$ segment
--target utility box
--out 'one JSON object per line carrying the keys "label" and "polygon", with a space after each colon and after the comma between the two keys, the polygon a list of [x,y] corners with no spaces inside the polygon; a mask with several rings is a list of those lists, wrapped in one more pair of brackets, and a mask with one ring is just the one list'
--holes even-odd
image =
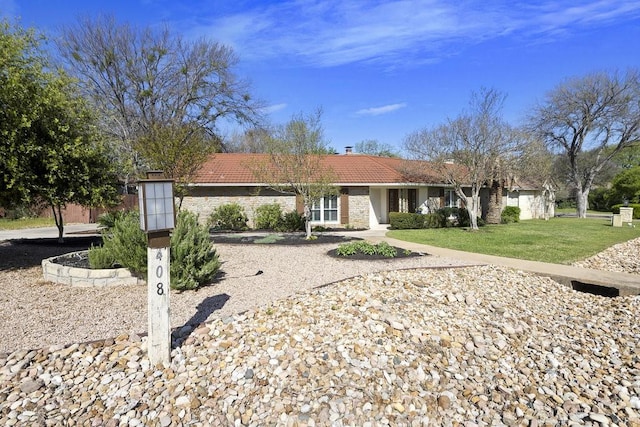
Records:
{"label": "utility box", "polygon": [[621,214],[613,214],[612,219],[612,226],[615,227],[622,227],[622,219]]}
{"label": "utility box", "polygon": [[620,207],[620,211],[621,221],[624,225],[626,223],[630,225],[633,221],[633,208],[629,207]]}

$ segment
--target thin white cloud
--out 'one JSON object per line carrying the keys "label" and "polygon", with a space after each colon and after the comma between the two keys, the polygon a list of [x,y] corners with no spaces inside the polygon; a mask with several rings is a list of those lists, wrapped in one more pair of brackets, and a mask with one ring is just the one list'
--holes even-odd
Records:
{"label": "thin white cloud", "polygon": [[389,113],[400,109],[406,107],[406,103],[394,103],[396,104],[391,104],[383,106],[378,107],[374,107],[358,110],[355,115],[376,116]]}
{"label": "thin white cloud", "polygon": [[447,0],[392,0],[381,2],[362,0],[323,1],[311,0],[289,0],[265,6],[256,6],[220,17],[213,17],[205,26],[195,27],[194,32],[209,35],[234,47],[244,59],[270,59],[301,60],[316,66],[325,67],[361,62],[375,62],[391,65],[416,61],[434,61],[457,51],[460,46],[514,34],[539,40],[588,27],[593,27],[640,17],[640,3],[636,0],[588,0],[577,6],[570,0],[563,1],[547,0],[539,3],[477,0],[454,2]]}
{"label": "thin white cloud", "polygon": [[263,108],[262,111],[265,114],[270,114],[284,109],[288,106],[287,105],[286,103],[278,103],[280,104],[276,104],[268,106]]}

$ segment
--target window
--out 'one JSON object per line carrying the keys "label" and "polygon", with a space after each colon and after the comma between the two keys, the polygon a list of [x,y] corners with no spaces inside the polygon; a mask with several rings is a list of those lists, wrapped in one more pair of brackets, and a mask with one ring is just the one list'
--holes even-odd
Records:
{"label": "window", "polygon": [[457,207],[457,198],[455,192],[455,190],[445,190],[445,207],[451,207],[449,208]]}
{"label": "window", "polygon": [[311,220],[315,222],[338,222],[338,196],[322,197],[319,202],[313,204],[311,208]]}

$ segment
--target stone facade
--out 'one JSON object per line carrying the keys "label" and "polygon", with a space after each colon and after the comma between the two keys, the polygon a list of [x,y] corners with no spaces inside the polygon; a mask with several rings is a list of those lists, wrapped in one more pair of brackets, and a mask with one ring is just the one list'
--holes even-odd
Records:
{"label": "stone facade", "polygon": [[[369,228],[370,224],[370,206],[369,187],[348,187],[349,200],[349,221],[348,225],[357,228]],[[348,224],[340,224],[344,226]]]}
{"label": "stone facade", "polygon": [[262,205],[276,203],[280,205],[283,212],[288,212],[296,209],[296,198],[292,195],[280,193],[273,190],[261,189],[258,194],[255,187],[195,187],[190,190],[190,194],[183,199],[182,207],[199,215],[199,221],[204,224],[213,211],[218,207],[225,204],[233,203],[237,203],[244,208],[245,213],[249,220],[248,226],[253,227],[256,208]]}
{"label": "stone facade", "polygon": [[[295,196],[278,192],[274,190],[249,186],[199,186],[190,188],[190,194],[183,199],[182,208],[198,214],[200,223],[205,223],[214,210],[223,204],[236,203],[242,206],[248,218],[248,226],[253,229],[256,209],[262,205],[276,203],[280,205],[283,212],[289,212],[297,209]],[[388,202],[387,193],[390,188],[399,188],[399,211],[408,212],[408,203],[405,188],[391,187],[348,186],[341,189],[341,194],[338,198],[339,222],[311,223],[329,227],[349,226],[356,228],[369,228],[388,223]],[[544,213],[543,201],[538,190],[522,190],[518,192],[505,192],[503,199],[503,206],[520,206],[522,219],[542,218]],[[445,191],[450,190],[440,186],[416,186],[417,196],[417,209],[424,213],[433,212],[445,205]],[[484,188],[481,192],[481,205],[485,207],[487,200],[487,192]],[[344,203],[348,204],[348,213],[344,211]],[[456,196],[456,205],[460,206],[460,202]]]}

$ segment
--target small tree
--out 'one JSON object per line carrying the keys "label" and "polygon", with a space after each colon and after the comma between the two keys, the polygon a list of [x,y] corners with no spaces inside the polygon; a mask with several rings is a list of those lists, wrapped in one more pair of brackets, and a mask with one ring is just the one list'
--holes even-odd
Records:
{"label": "small tree", "polygon": [[[449,120],[444,124],[431,129],[424,129],[410,134],[404,141],[405,148],[413,158],[432,161],[431,165],[442,179],[453,187],[457,196],[462,200],[469,215],[471,230],[478,230],[478,214],[480,207],[480,189],[485,185],[501,179],[506,169],[503,163],[507,163],[520,149],[520,141],[518,133],[502,120],[500,113],[504,97],[501,93],[493,89],[483,89],[479,92],[472,94],[469,111]],[[470,195],[465,194],[463,187],[470,186]]]}
{"label": "small tree", "polygon": [[76,203],[86,206],[106,206],[117,202],[116,178],[112,164],[109,160],[100,135],[96,130],[96,117],[76,91],[72,82],[63,72],[53,69],[39,46],[39,40],[33,33],[19,29],[11,30],[7,23],[3,23],[0,33],[0,43],[3,53],[0,57],[0,103],[3,107],[0,130],[3,140],[0,146],[0,163],[3,179],[0,185],[0,202],[4,205],[25,204],[44,201],[52,208],[59,234],[59,241],[63,239],[64,224],[61,209],[68,203]]}
{"label": "small tree", "polygon": [[322,111],[318,110],[315,114],[305,115],[301,114],[293,117],[288,123],[277,128],[272,136],[268,141],[268,154],[267,161],[251,165],[254,175],[259,181],[267,183],[269,187],[283,193],[293,194],[301,198],[304,211],[306,237],[311,238],[311,207],[323,197],[337,194],[338,190],[332,183],[335,182],[333,170],[328,167],[323,160],[329,151],[325,141],[320,120]]}
{"label": "small tree", "polygon": [[612,198],[618,199],[613,202],[615,203],[622,203],[626,200],[632,203],[640,203],[640,167],[632,167],[634,168],[624,170],[613,179],[612,184]]}

